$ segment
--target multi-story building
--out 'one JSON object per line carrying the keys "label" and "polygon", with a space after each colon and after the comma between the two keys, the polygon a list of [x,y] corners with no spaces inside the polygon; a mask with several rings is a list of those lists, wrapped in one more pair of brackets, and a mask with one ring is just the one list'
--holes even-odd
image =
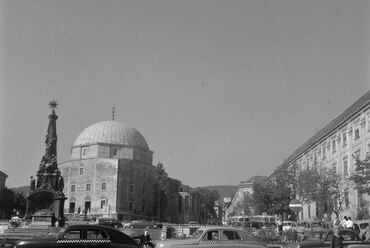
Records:
{"label": "multi-story building", "polygon": [[0,190],[4,188],[5,188],[6,182],[6,178],[8,177],[7,174],[3,173],[5,172],[0,171]]}
{"label": "multi-story building", "polygon": [[199,215],[199,200],[197,196],[190,193],[190,187],[182,185],[181,181],[171,178],[166,179],[166,189],[168,201],[165,209],[158,204],[158,195],[155,190],[154,172],[156,168],[152,163],[153,154],[143,136],[135,129],[122,123],[112,120],[93,124],[82,131],[76,139],[71,150],[71,160],[59,164],[59,169],[64,179],[64,193],[66,197],[64,213],[67,218],[79,215],[86,215],[97,217],[107,216],[114,217],[120,220],[145,219],[157,219],[159,210],[164,213],[164,218],[175,223],[187,223],[190,219]]}
{"label": "multi-story building", "polygon": [[[363,160],[370,151],[370,91],[369,91],[355,102],[342,113],[315,134],[289,156],[278,168],[273,174],[266,178],[265,182],[272,180],[277,173],[279,173],[280,169],[287,168],[294,166],[302,167],[310,165],[319,165],[334,168],[338,174],[348,178],[355,170],[355,157]],[[341,214],[341,218],[346,215],[356,219],[357,215],[357,209],[359,202],[359,198],[356,190],[353,187],[348,189],[348,194],[344,194],[346,198],[343,205],[344,210]],[[316,205],[313,201],[312,203],[303,205],[303,211],[301,211],[298,217],[302,220],[309,220],[315,218],[316,214]]]}
{"label": "multi-story building", "polygon": [[[251,215],[256,214],[253,202],[244,202],[248,199],[246,199],[247,195],[252,196],[253,192],[253,186],[255,183],[263,181],[266,177],[262,176],[255,176],[245,181],[241,181],[239,185],[237,185],[237,188],[227,205],[227,207],[225,210],[225,221],[229,221],[231,217],[235,215]],[[244,210],[245,207],[248,207],[249,210],[247,211]],[[248,205],[244,207],[243,206],[243,205]]]}

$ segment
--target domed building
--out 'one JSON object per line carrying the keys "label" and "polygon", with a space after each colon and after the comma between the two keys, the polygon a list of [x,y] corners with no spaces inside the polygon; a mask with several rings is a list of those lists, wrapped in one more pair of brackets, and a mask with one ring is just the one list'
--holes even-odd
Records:
{"label": "domed building", "polygon": [[156,218],[156,205],[154,198],[154,184],[153,173],[155,168],[152,164],[153,153],[150,149],[144,137],[136,129],[119,122],[112,120],[96,123],[84,129],[76,139],[71,149],[71,160],[58,165],[65,182],[64,192],[67,198],[65,205],[65,214],[68,218],[80,214],[85,214],[97,217],[106,216],[115,217],[120,220],[124,219],[141,218]]}

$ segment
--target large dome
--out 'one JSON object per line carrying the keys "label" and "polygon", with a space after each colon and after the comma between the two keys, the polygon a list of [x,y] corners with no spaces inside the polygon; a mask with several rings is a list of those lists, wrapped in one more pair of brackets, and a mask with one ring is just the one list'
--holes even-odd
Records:
{"label": "large dome", "polygon": [[139,147],[144,149],[149,150],[148,144],[142,135],[136,129],[117,121],[103,121],[92,125],[83,130],[80,134],[75,141],[73,146],[82,146],[99,143],[125,145]]}

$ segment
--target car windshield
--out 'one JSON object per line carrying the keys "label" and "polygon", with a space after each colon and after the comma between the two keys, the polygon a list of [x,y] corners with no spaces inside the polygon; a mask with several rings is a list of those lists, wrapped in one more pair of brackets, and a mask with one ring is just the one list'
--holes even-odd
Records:
{"label": "car windshield", "polygon": [[192,239],[199,239],[203,233],[205,231],[201,230],[198,229],[194,234],[193,233]]}
{"label": "car windshield", "polygon": [[65,227],[61,229],[57,232],[52,235],[54,238],[58,238],[65,232],[66,228],[67,227]]}

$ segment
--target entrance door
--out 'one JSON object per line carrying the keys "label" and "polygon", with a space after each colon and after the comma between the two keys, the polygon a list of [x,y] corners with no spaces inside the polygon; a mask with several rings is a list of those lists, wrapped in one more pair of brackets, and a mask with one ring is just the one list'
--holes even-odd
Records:
{"label": "entrance door", "polygon": [[91,202],[90,201],[86,201],[85,204],[85,214],[84,212],[85,215],[90,212],[91,208]]}

